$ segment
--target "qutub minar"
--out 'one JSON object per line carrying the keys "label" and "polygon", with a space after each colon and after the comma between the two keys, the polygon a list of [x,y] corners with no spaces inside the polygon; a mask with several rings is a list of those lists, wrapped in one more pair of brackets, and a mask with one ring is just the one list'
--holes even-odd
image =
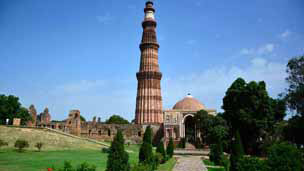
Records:
{"label": "qutub minar", "polygon": [[137,92],[135,116],[135,120],[136,124],[156,124],[163,123],[162,103],[161,88],[160,82],[162,77],[162,74],[159,69],[158,58],[158,54],[159,44],[157,43],[156,32],[156,26],[157,24],[154,16],[155,10],[153,7],[153,2],[148,1],[144,10],[145,14],[144,22],[143,20],[142,25],[143,29],[142,40],[140,46],[141,53],[140,64],[140,68],[136,75],[138,82]]}
{"label": "qutub minar", "polygon": [[[36,111],[32,105],[30,112],[34,120],[38,118],[37,122],[29,123],[29,126],[46,127],[60,130],[64,132],[84,137],[92,138],[98,140],[112,140],[118,129],[119,130],[123,130],[124,137],[129,141],[133,143],[140,143],[142,140],[142,136],[147,124],[152,126],[154,134],[159,133],[163,136],[166,144],[171,136],[174,140],[174,143],[178,143],[182,138],[186,138],[190,142],[197,138],[199,138],[200,132],[195,129],[195,124],[193,118],[196,112],[203,109],[207,111],[210,115],[215,115],[216,111],[213,109],[208,109],[198,100],[194,98],[189,94],[184,98],[176,103],[172,109],[166,110],[162,109],[161,82],[162,74],[160,71],[158,61],[158,53],[159,45],[156,38],[156,21],[154,17],[155,10],[153,7],[153,2],[147,1],[144,9],[145,15],[142,25],[143,29],[142,40],[140,44],[140,51],[141,51],[139,72],[136,75],[138,81],[135,116],[135,124],[105,124],[95,117],[94,117],[92,121],[80,121],[80,110],[71,110],[68,116],[68,118],[60,122],[50,122],[50,114],[46,114],[40,115],[45,117],[36,118]],[[44,113],[49,113],[46,109]]]}

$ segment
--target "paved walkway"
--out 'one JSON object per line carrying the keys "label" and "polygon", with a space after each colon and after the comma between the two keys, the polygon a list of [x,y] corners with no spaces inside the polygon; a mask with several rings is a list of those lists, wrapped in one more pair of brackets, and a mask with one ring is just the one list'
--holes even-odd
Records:
{"label": "paved walkway", "polygon": [[207,169],[202,160],[200,156],[175,156],[177,157],[177,161],[175,167],[174,165],[173,171],[207,171]]}

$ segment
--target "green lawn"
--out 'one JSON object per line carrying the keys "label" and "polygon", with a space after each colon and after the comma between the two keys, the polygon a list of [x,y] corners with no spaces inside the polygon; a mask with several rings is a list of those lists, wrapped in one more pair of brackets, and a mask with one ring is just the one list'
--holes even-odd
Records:
{"label": "green lawn", "polygon": [[[46,171],[46,168],[54,166],[57,167],[62,167],[65,160],[71,161],[72,165],[74,166],[78,165],[83,162],[88,162],[89,164],[93,164],[97,166],[97,171],[101,171],[105,170],[106,166],[107,158],[107,154],[100,151],[102,150],[88,149],[70,150],[50,151],[46,151],[38,152],[35,150],[26,150],[25,152],[21,153],[16,152],[15,149],[9,148],[5,149],[0,149],[0,170],[3,171]],[[138,161],[138,153],[139,145],[132,145],[125,148],[129,151],[129,160],[131,165],[135,165]],[[159,170],[164,171],[170,170],[174,167],[175,161],[173,158],[166,163],[159,166]]]}
{"label": "green lawn", "polygon": [[225,171],[225,168],[224,167],[218,168],[212,168],[207,166],[215,166],[215,164],[209,160],[203,160],[204,163],[207,167],[208,171]]}

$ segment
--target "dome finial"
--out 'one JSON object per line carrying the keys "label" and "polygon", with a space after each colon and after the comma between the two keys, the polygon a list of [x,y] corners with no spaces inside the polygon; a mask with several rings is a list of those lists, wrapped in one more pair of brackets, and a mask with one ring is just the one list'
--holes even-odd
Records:
{"label": "dome finial", "polygon": [[191,98],[192,98],[191,93],[188,93],[186,97]]}

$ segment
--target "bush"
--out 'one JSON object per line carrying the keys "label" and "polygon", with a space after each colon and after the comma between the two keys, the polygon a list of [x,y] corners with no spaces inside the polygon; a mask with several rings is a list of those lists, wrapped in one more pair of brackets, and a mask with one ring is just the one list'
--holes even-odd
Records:
{"label": "bush", "polygon": [[274,144],[274,145],[270,147],[267,157],[268,157],[267,164],[270,170],[281,171],[301,171],[302,164],[302,160],[300,151],[295,147],[294,146],[287,143],[277,143],[279,144]]}
{"label": "bush", "polygon": [[18,152],[22,152],[24,148],[28,148],[29,146],[29,145],[28,141],[19,139],[17,140],[16,141],[14,146],[18,149]]}
{"label": "bush", "polygon": [[119,130],[114,138],[113,142],[111,143],[110,152],[108,156],[107,165],[106,171],[128,171],[130,170],[130,166],[128,161],[129,159],[128,153],[124,150],[124,139],[121,131]]}
{"label": "bush", "polygon": [[43,145],[43,143],[41,142],[37,142],[35,146],[38,150],[39,151],[41,151],[41,149]]}
{"label": "bush", "polygon": [[220,165],[222,159],[223,151],[221,143],[217,143],[219,144],[212,144],[210,147],[210,153],[209,155],[210,161],[214,162],[216,165]]}
{"label": "bush", "polygon": [[174,153],[174,147],[173,140],[172,136],[169,140],[169,142],[167,148],[167,155],[170,159],[172,157]]}
{"label": "bush", "polygon": [[157,147],[156,152],[160,154],[161,154],[162,160],[161,158],[160,163],[165,163],[166,159],[166,153],[164,147],[163,141],[160,141],[160,142]]}
{"label": "bush", "polygon": [[233,143],[232,141],[232,152],[230,158],[230,170],[233,171],[237,170],[237,165],[238,161],[244,154],[243,146],[242,143],[241,138],[239,132],[240,131],[236,131],[236,139]]}
{"label": "bush", "polygon": [[223,166],[224,166],[225,170],[225,171],[229,171],[230,169],[230,161],[227,156],[223,155],[221,157],[220,165]]}
{"label": "bush", "polygon": [[176,146],[179,148],[185,148],[186,140],[185,138],[181,138],[179,144]]}
{"label": "bush", "polygon": [[64,161],[64,165],[63,168],[59,168],[57,169],[53,168],[53,171],[96,171],[96,166],[94,165],[89,165],[89,164],[85,162],[77,166],[78,167],[74,169],[71,163],[72,162],[66,161]]}
{"label": "bush", "polygon": [[0,139],[0,147],[4,146],[8,146],[8,143]]}
{"label": "bush", "polygon": [[153,163],[153,159],[152,142],[152,130],[150,126],[148,126],[145,131],[143,139],[143,143],[140,148],[139,155],[139,161],[140,163],[151,164]]}
{"label": "bush", "polygon": [[265,161],[259,159],[255,157],[241,157],[238,161],[237,166],[237,170],[242,171],[266,171],[267,167],[266,166]]}
{"label": "bush", "polygon": [[102,153],[110,153],[110,149],[108,148],[103,148],[101,149]]}
{"label": "bush", "polygon": [[140,163],[138,164],[134,166],[133,166],[131,170],[134,171],[153,171],[152,167],[150,166],[152,165],[142,164],[144,163]]}

